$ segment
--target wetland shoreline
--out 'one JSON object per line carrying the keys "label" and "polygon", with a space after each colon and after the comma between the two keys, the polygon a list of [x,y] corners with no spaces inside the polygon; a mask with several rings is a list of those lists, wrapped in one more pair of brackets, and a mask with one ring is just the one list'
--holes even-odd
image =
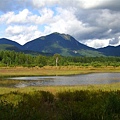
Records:
{"label": "wetland shoreline", "polygon": [[12,91],[17,91],[27,93],[32,91],[41,90],[48,91],[54,93],[61,91],[72,90],[98,90],[113,91],[120,90],[120,83],[105,84],[101,85],[83,85],[65,86],[31,86],[23,88],[13,88],[11,87],[7,88],[6,85],[9,84],[13,84],[19,81],[11,81],[6,79],[9,77],[16,77],[33,76],[52,76],[59,75],[57,76],[66,75],[77,75],[81,74],[96,73],[107,73],[105,72],[113,73],[120,72],[120,67],[117,67],[115,68],[111,66],[105,67],[106,66],[100,67],[94,67],[88,66],[90,67],[72,66],[57,66],[59,67],[51,66],[46,66],[41,68],[37,67],[32,68],[24,67],[0,67],[0,84],[4,86],[3,88],[1,85],[0,90],[0,94],[9,93]]}
{"label": "wetland shoreline", "polygon": [[100,67],[94,67],[88,66],[90,67],[73,66],[57,66],[59,67],[53,66],[46,66],[42,67],[30,67],[32,68],[24,67],[0,67],[0,78],[9,77],[17,77],[32,76],[57,76],[72,75],[86,74],[91,73],[100,73],[98,72],[102,73],[109,72],[109,73],[114,72],[120,72],[120,67],[113,68],[115,67],[112,66],[104,67],[106,66]]}

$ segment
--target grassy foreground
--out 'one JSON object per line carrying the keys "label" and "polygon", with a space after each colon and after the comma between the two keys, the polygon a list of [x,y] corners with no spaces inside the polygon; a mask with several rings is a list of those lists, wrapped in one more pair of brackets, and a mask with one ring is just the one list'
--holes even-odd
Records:
{"label": "grassy foreground", "polygon": [[[104,91],[99,91],[79,90],[81,91],[75,90],[77,91],[68,91],[60,92],[56,94],[55,95],[49,92],[41,91],[37,91],[31,92],[28,94],[17,92],[10,92],[9,94],[5,94],[1,96],[0,97],[1,101],[0,102],[0,120],[120,120],[120,91],[108,91],[110,92]],[[14,99],[13,102],[9,100]]]}
{"label": "grassy foreground", "polygon": [[111,91],[115,91],[120,90],[120,83],[112,83],[112,84],[92,85],[80,85],[76,86],[78,85],[74,86],[45,86],[41,87],[43,86],[37,87],[32,87],[14,88],[4,87],[0,87],[0,95],[7,94],[11,92],[16,92],[25,93],[29,94],[30,92],[39,91],[44,91],[49,92],[53,94],[55,94],[59,92],[69,91],[82,90],[97,91],[99,90],[104,91],[108,91],[106,92]]}
{"label": "grassy foreground", "polygon": [[[90,85],[68,86],[51,86],[37,87],[15,88],[0,87],[0,120],[120,120],[120,83],[114,83],[116,84],[96,85]],[[41,68],[36,67],[34,68],[12,67],[4,68],[0,68],[0,77],[16,76],[49,75],[63,75],[82,74],[96,72],[120,72],[120,67],[115,68],[113,67],[103,67],[99,68],[89,67],[81,67],[67,66],[55,67],[48,66]],[[9,84],[9,81],[5,80],[7,81],[1,80],[0,84]],[[10,81],[13,82],[14,84],[14,81]]]}

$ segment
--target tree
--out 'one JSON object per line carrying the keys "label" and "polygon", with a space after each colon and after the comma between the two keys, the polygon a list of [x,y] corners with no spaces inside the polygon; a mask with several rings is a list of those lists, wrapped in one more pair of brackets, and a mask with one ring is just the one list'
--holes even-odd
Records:
{"label": "tree", "polygon": [[60,57],[60,55],[58,54],[54,54],[54,56],[53,56],[55,59],[56,66],[58,66],[58,61]]}
{"label": "tree", "polygon": [[47,60],[45,56],[40,55],[35,58],[35,63],[38,65],[36,66],[42,67],[46,65],[47,65]]}

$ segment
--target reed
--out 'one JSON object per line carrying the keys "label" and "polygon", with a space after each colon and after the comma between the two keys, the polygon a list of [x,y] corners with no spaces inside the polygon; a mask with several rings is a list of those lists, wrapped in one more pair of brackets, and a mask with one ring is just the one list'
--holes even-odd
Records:
{"label": "reed", "polygon": [[32,68],[24,67],[0,67],[0,77],[16,76],[33,76],[48,75],[68,75],[83,74],[89,73],[102,72],[120,72],[120,67],[113,68],[115,67],[112,66],[104,67],[106,66],[101,67],[97,67],[99,68],[90,66],[89,67],[77,66],[57,66],[59,67],[53,66],[45,66],[41,68],[39,67],[30,67]]}
{"label": "reed", "polygon": [[102,91],[115,91],[120,90],[120,83],[112,83],[114,84],[110,84],[94,85],[86,85],[70,86],[49,86],[33,87],[28,87],[20,88],[4,87],[0,87],[0,95],[7,94],[5,93],[15,92],[17,91],[21,93],[28,93],[36,91],[41,91],[52,92],[50,93],[55,94],[59,92],[69,91],[82,90],[97,91],[101,90]]}
{"label": "reed", "polygon": [[17,91],[15,92],[11,92],[0,96],[0,120],[50,120],[119,120],[120,118],[120,92],[119,90],[115,91],[99,91],[80,90],[77,90],[73,91],[67,91],[59,92],[55,95],[50,92],[44,91],[37,91],[31,92],[27,94],[25,93],[21,93]]}

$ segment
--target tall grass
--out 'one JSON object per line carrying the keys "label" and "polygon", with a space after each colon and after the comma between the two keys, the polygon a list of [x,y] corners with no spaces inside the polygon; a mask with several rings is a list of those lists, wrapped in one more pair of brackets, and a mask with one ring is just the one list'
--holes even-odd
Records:
{"label": "tall grass", "polygon": [[[38,91],[30,92],[29,94],[16,92],[12,92],[6,95],[1,95],[0,98],[0,120],[119,120],[120,118],[120,91],[103,91],[97,90],[99,91],[79,90],[81,91],[75,90],[77,91],[69,91],[59,92],[55,95],[49,92],[45,91]],[[10,101],[10,96],[16,96],[17,101],[15,102]],[[9,96],[9,99],[7,99],[7,96]]]}
{"label": "tall grass", "polygon": [[41,68],[37,67],[30,67],[32,68],[24,67],[0,67],[0,77],[16,76],[32,76],[47,75],[67,75],[82,74],[88,73],[99,72],[120,72],[120,67],[113,68],[115,67],[112,66],[104,67],[106,66],[100,67],[96,68],[98,67],[86,66],[88,67],[80,66],[57,66],[59,67],[53,66],[45,66]]}

